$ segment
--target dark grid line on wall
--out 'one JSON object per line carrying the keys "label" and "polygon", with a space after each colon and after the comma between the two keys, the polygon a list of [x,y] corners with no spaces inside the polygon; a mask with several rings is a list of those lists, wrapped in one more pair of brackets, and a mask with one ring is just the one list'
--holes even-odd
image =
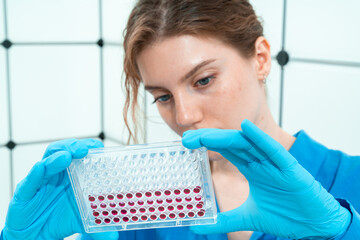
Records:
{"label": "dark grid line on wall", "polygon": [[14,173],[13,164],[13,151],[11,151],[15,148],[16,144],[11,140],[13,139],[12,132],[12,120],[11,99],[11,94],[10,75],[10,71],[9,48],[7,48],[6,51],[6,71],[7,91],[7,96],[8,126],[9,142],[5,145],[9,148],[10,152],[10,160],[9,164],[10,168],[10,196],[12,196],[12,190],[14,186],[13,177]]}
{"label": "dark grid line on wall", "polygon": [[10,196],[12,196],[12,192],[14,188],[13,175],[14,175],[13,164],[13,148],[16,146],[12,140],[12,117],[11,104],[10,87],[11,89],[10,82],[9,51],[10,46],[11,48],[11,42],[7,40],[8,38],[8,32],[7,11],[7,4],[6,0],[3,0],[3,7],[4,25],[4,29],[5,39],[2,44],[2,45],[5,49],[5,53],[6,59],[5,58],[6,66],[6,70],[5,76],[6,74],[7,92],[7,101],[8,123],[8,134],[9,140],[5,146],[10,150],[9,156],[10,180],[9,178],[10,188]]}
{"label": "dark grid line on wall", "polygon": [[7,24],[7,10],[6,12],[7,7],[6,0],[3,0],[3,13],[4,29],[5,39],[9,38],[8,37]]}
{"label": "dark grid line on wall", "polygon": [[103,48],[104,44],[103,37],[103,28],[102,23],[103,25],[102,16],[102,0],[99,0],[99,36],[99,40],[97,43],[100,48],[100,117],[101,131],[99,135],[99,138],[103,140],[105,139],[104,126],[104,67],[103,63],[104,53]]}
{"label": "dark grid line on wall", "polygon": [[290,60],[293,62],[297,62],[306,63],[317,64],[328,65],[337,66],[352,67],[359,68],[360,66],[360,62],[341,61],[333,60],[315,59],[299,58],[295,58],[295,57]]}
{"label": "dark grid line on wall", "polygon": [[286,21],[287,1],[288,0],[284,0],[283,3],[283,10],[282,29],[282,35],[281,50],[278,54],[277,56],[277,60],[281,67],[280,86],[279,114],[279,126],[282,127],[283,113],[283,109],[284,81],[284,67],[287,63],[289,59],[287,52],[285,51],[285,47]]}
{"label": "dark grid line on wall", "polygon": [[71,45],[72,46],[76,45],[89,46],[96,44],[98,43],[96,42],[11,42],[12,46],[65,46]]}

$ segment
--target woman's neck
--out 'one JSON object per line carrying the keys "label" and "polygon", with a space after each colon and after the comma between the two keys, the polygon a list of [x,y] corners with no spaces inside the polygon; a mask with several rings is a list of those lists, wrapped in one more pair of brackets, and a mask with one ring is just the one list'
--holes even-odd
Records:
{"label": "woman's neck", "polygon": [[293,144],[295,142],[296,138],[283,130],[275,121],[271,114],[269,109],[267,107],[266,112],[266,117],[261,118],[261,120],[256,120],[258,121],[254,122],[259,128],[270,136],[276,141],[280,143],[286,150],[289,150]]}

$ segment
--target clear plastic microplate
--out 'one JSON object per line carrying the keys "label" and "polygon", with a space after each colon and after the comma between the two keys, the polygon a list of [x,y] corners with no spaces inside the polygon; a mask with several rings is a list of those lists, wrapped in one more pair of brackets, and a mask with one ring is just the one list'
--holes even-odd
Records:
{"label": "clear plastic microplate", "polygon": [[208,159],[207,150],[203,148],[193,150],[187,149],[179,142],[172,142],[159,144],[137,145],[123,147],[90,149],[88,155],[82,159],[75,159],[67,169],[86,232],[90,233],[94,232],[115,231],[176,226],[184,226],[216,223],[217,212]]}

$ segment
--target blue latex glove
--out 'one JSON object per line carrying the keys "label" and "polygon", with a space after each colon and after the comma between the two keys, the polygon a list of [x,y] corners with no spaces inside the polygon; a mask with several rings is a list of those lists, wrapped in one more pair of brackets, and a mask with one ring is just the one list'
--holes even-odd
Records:
{"label": "blue latex glove", "polygon": [[221,153],[225,158],[232,162],[247,179],[250,187],[250,193],[245,203],[235,209],[219,214],[217,224],[191,227],[192,231],[199,234],[225,233],[237,231],[257,231],[285,238],[296,239],[313,239],[322,238],[329,239],[340,235],[347,230],[351,220],[351,215],[349,211],[341,206],[321,185],[313,176],[304,169],[290,153],[268,135],[263,132],[248,120],[243,120],[242,125],[242,132],[237,130],[203,129],[188,131],[184,133],[182,142],[185,147],[193,149],[204,146],[211,150]]}
{"label": "blue latex glove", "polygon": [[[70,164],[73,158],[81,158],[86,156],[89,148],[93,148],[102,147],[103,145],[100,141],[91,139],[82,140],[70,139],[53,143],[49,145],[41,161],[35,164],[25,179],[22,180],[18,185],[9,206],[6,222],[0,238],[5,240],[24,239],[44,239],[48,240],[57,239],[62,239],[75,233],[85,233],[73,192],[66,169]],[[118,232],[108,233],[102,233],[92,234],[92,239],[118,239]]]}

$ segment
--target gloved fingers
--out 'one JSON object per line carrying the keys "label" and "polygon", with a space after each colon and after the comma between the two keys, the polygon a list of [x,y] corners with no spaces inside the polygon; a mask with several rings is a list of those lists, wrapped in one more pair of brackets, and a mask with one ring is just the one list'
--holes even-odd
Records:
{"label": "gloved fingers", "polygon": [[66,167],[70,165],[71,161],[71,156],[69,152],[63,151],[54,153],[47,158],[35,164],[28,174],[26,178],[21,181],[18,185],[14,195],[19,201],[25,202],[31,200],[34,196],[40,187],[44,184],[44,180],[49,178],[62,171],[66,169]]}
{"label": "gloved fingers", "polygon": [[22,202],[26,202],[32,199],[35,194],[40,187],[42,183],[45,172],[44,163],[42,162],[37,162],[32,168],[28,174],[26,178],[25,178],[18,184],[14,193],[14,199],[18,200]]}
{"label": "gloved fingers", "polygon": [[86,156],[89,148],[103,147],[103,145],[99,140],[91,139],[78,140],[76,139],[67,139],[51,143],[47,148],[44,154],[43,158],[45,158],[58,151],[69,151],[73,158],[81,158]]}
{"label": "gloved fingers", "polygon": [[63,171],[71,164],[72,158],[71,154],[69,152],[65,151],[59,151],[54,153],[41,161],[45,163],[45,170],[44,179],[48,179],[53,176]]}
{"label": "gloved fingers", "polygon": [[182,144],[187,148],[192,149],[196,149],[202,147],[204,147],[203,146],[200,140],[201,135],[209,131],[213,131],[215,129],[207,128],[203,128],[201,129],[193,130],[189,130],[183,133],[182,140]]}
{"label": "gloved fingers", "polygon": [[[85,233],[85,231],[81,218],[80,213],[78,208],[73,190],[71,186],[66,190],[71,194],[65,194],[66,199],[70,204],[68,205],[68,209],[67,209],[63,212],[67,214],[63,217],[68,221],[70,227],[68,230],[70,231],[64,236],[68,236],[75,233],[79,233],[81,234]],[[51,224],[49,228],[52,228]]]}
{"label": "gloved fingers", "polygon": [[235,154],[229,151],[225,150],[226,151],[219,151],[219,153],[228,160],[234,165],[235,165],[245,176],[247,171],[249,161],[247,160],[245,160],[249,157],[245,155],[248,153],[244,152],[241,152],[237,154]]}
{"label": "gloved fingers", "polygon": [[241,136],[241,132],[237,130],[222,129],[218,129],[204,128],[205,129],[192,130],[188,131],[183,134],[183,142],[184,146],[191,149],[198,148],[204,146],[210,149],[216,149],[220,150],[223,149],[227,149],[230,147],[242,149],[248,149],[252,146]]}
{"label": "gloved fingers", "polygon": [[[218,152],[231,161],[235,161],[241,165],[246,165],[252,159],[249,159],[247,154],[241,151],[241,149],[246,148],[252,148],[245,139],[241,137],[240,131],[234,130],[212,129],[201,129],[197,130],[187,131],[183,136],[182,142],[184,146],[191,149],[198,148],[203,146],[210,150]],[[239,152],[238,150],[235,155],[233,152],[233,148],[238,148]]]}
{"label": "gloved fingers", "polygon": [[200,129],[198,130],[193,130],[185,132],[183,136],[183,145],[188,148],[198,148],[202,146],[206,147],[210,150],[216,151],[222,154],[226,151],[231,152],[238,157],[231,159],[228,158],[228,160],[240,159],[249,163],[256,161],[256,162],[266,160],[266,156],[264,154],[257,146],[247,139],[243,135],[240,130],[210,129]]}
{"label": "gloved fingers", "polygon": [[261,130],[253,123],[246,119],[241,124],[244,135],[248,138],[255,144],[256,144],[258,148],[262,150],[275,165],[280,169],[285,169],[289,167],[295,163],[296,159],[279,143],[273,139],[267,134]]}
{"label": "gloved fingers", "polygon": [[118,240],[119,236],[118,232],[102,232],[100,233],[94,233],[88,234],[95,240]]}
{"label": "gloved fingers", "polygon": [[103,143],[99,140],[90,138],[86,139],[82,139],[79,141],[83,142],[86,146],[87,145],[88,148],[99,148],[104,147]]}
{"label": "gloved fingers", "polygon": [[197,234],[220,234],[233,232],[238,231],[254,230],[250,223],[252,221],[247,216],[247,210],[241,206],[237,208],[226,212],[219,213],[217,216],[217,221],[215,224],[203,225],[191,226],[190,229],[193,232]]}

